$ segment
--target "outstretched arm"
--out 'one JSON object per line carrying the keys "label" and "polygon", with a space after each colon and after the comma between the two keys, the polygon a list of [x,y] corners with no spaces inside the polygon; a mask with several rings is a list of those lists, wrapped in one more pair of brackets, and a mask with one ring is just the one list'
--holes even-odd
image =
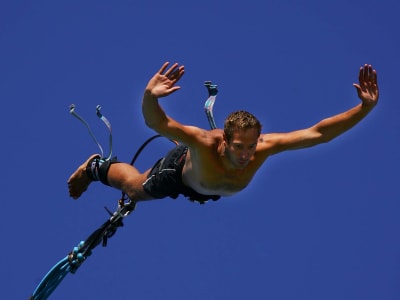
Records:
{"label": "outstretched arm", "polygon": [[262,150],[268,150],[272,154],[287,150],[297,149],[301,148],[310,147],[321,143],[328,142],[350,129],[363,119],[374,107],[378,103],[379,94],[376,69],[375,71],[371,65],[364,65],[359,72],[359,84],[353,84],[362,103],[347,111],[323,120],[309,128],[288,133],[282,134],[266,134],[262,136],[263,143],[260,146]]}
{"label": "outstretched arm", "polygon": [[200,128],[189,126],[184,126],[167,115],[159,104],[158,99],[169,95],[180,89],[176,84],[184,74],[184,66],[180,66],[176,63],[169,68],[169,62],[166,62],[154,76],[150,80],[146,86],[142,102],[142,111],[146,124],[154,130],[165,137],[183,142],[188,145],[190,145],[201,130]]}

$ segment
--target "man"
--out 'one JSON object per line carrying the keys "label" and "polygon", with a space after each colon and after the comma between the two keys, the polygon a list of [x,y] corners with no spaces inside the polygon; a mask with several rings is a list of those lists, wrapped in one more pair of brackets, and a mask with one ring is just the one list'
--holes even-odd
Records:
{"label": "man", "polygon": [[146,124],[160,134],[172,140],[180,141],[180,145],[171,151],[167,156],[156,163],[153,168],[141,173],[130,164],[103,160],[97,155],[93,155],[73,173],[68,182],[70,196],[75,199],[79,198],[92,181],[99,181],[125,192],[133,202],[170,197],[175,198],[182,194],[191,200],[203,203],[209,199],[216,200],[223,196],[230,196],[244,189],[267,158],[283,151],[309,147],[328,142],[351,128],[364,118],[376,105],[379,97],[376,72],[371,65],[364,65],[359,72],[359,83],[354,85],[361,100],[360,104],[344,112],[323,120],[309,128],[286,133],[273,133],[261,134],[261,124],[252,114],[242,111],[232,113],[225,121],[224,129],[205,130],[194,126],[183,125],[165,114],[157,99],[164,97],[180,89],[176,84],[184,74],[184,67],[175,63],[170,68],[167,61],[148,83],[143,96],[142,109]]}

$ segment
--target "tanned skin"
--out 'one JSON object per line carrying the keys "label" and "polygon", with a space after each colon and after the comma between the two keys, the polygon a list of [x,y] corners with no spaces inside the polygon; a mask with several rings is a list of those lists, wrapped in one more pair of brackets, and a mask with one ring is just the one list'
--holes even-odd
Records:
{"label": "tanned skin", "polygon": [[[368,115],[378,102],[379,94],[376,71],[369,65],[362,66],[359,71],[359,83],[353,83],[361,103],[346,111],[322,120],[311,127],[286,133],[265,133],[259,134],[255,128],[234,131],[232,136],[228,141],[222,129],[207,130],[193,126],[184,125],[167,115],[159,104],[159,99],[167,96],[181,89],[177,84],[184,74],[184,66],[175,63],[171,66],[167,61],[150,80],[145,89],[142,104],[142,111],[146,124],[156,132],[170,139],[178,141],[188,146],[188,152],[182,174],[183,183],[201,194],[210,195],[230,196],[244,189],[249,183],[257,171],[269,157],[284,151],[311,147],[328,142],[350,129]],[[142,185],[151,169],[141,173],[128,163],[117,163],[110,166],[107,178],[110,185],[126,193],[135,202],[153,199],[143,189]],[[86,160],[71,176],[68,181],[69,193],[72,198],[77,199],[87,189],[91,182],[85,171],[88,162],[93,156]]]}

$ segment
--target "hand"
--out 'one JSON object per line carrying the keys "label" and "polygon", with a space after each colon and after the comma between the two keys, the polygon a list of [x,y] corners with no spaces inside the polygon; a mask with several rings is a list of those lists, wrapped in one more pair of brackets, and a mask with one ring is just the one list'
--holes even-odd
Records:
{"label": "hand", "polygon": [[178,86],[174,86],[180,79],[184,73],[184,66],[179,66],[178,68],[178,63],[173,64],[164,74],[164,72],[167,68],[169,66],[169,62],[165,62],[161,68],[152,78],[148,83],[146,90],[147,93],[150,93],[151,96],[158,98],[167,96],[172,93],[181,88]]}
{"label": "hand", "polygon": [[364,105],[369,106],[373,106],[377,104],[379,96],[379,91],[377,81],[377,72],[373,69],[371,65],[366,64],[360,68],[359,75],[359,84],[353,84],[357,91],[359,97],[362,101]]}

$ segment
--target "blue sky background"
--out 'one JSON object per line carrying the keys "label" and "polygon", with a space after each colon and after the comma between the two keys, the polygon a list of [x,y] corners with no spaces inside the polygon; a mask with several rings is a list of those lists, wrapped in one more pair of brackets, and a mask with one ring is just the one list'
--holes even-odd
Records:
{"label": "blue sky background", "polygon": [[[356,127],[332,142],[309,149],[283,153],[269,159],[246,190],[232,197],[201,206],[181,198],[141,203],[105,248],[98,247],[76,274],[67,276],[49,299],[213,299],[334,300],[341,299],[400,300],[400,210],[399,174],[400,164],[399,43],[398,0],[276,1],[219,1],[102,1],[4,1],[0,3],[0,96],[2,107],[2,180],[0,211],[2,299],[27,299],[48,270],[108,218],[103,206],[115,210],[120,192],[96,183],[77,202],[69,198],[66,181],[75,168],[97,149],[84,127],[69,114],[68,105],[75,103],[79,114],[86,118],[107,150],[107,130],[94,114],[97,103],[113,125],[114,152],[120,160],[129,162],[136,149],[154,133],[144,125],[140,109],[141,95],[148,80],[166,60],[185,64],[186,72],[180,83],[182,90],[161,101],[168,114],[185,124],[209,127],[202,108],[207,95],[203,82],[210,79],[220,87],[214,110],[217,124],[221,125],[226,115],[233,110],[244,109],[256,114],[264,126],[264,132],[285,132],[310,126],[324,118],[351,108],[359,103],[354,87],[360,66],[367,63],[377,68],[380,90],[380,102],[373,112]],[[160,139],[151,144],[138,160],[137,167],[144,171],[172,146],[168,141]]]}

